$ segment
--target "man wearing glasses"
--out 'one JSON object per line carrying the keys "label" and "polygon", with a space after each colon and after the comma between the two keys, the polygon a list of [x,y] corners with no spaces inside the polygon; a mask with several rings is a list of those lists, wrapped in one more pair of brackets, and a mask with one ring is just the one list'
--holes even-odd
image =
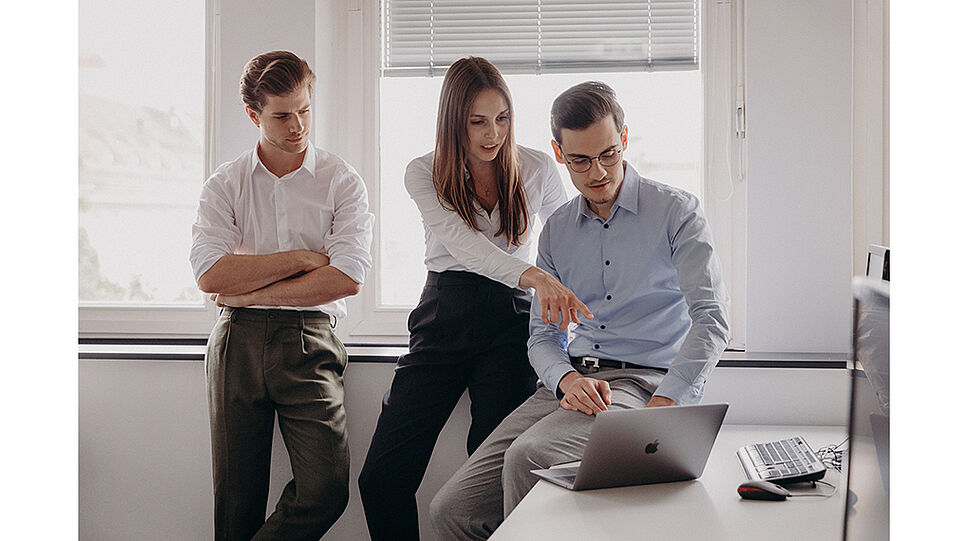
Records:
{"label": "man wearing glasses", "polygon": [[544,386],[504,420],[439,492],[431,504],[431,516],[438,535],[445,539],[486,539],[539,479],[529,471],[581,459],[596,414],[607,409],[627,409],[699,403],[706,380],[725,348],[728,339],[727,296],[711,233],[698,199],[687,192],[642,177],[621,157],[627,146],[627,126],[613,90],[602,82],[585,82],[568,89],[554,101],[551,112],[552,144],[558,162],[565,164],[580,195],[558,209],[546,223],[539,240],[537,265],[571,288],[597,317],[580,320],[569,343],[567,332],[543,323],[539,307],[532,304],[528,357]]}

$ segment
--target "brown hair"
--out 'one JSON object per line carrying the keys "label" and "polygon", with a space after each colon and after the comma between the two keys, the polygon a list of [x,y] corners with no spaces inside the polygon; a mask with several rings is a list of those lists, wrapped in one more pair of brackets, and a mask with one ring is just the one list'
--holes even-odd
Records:
{"label": "brown hair", "polygon": [[445,76],[440,96],[436,131],[433,176],[438,198],[444,208],[455,211],[473,229],[481,231],[474,219],[480,211],[474,208],[475,195],[473,179],[465,176],[467,162],[468,126],[470,111],[474,100],[482,90],[496,89],[508,103],[509,128],[505,141],[496,157],[498,200],[500,227],[495,236],[506,236],[510,245],[520,246],[529,224],[526,195],[518,164],[518,151],[514,138],[514,116],[510,92],[498,69],[486,59],[469,56],[452,63]]}
{"label": "brown hair", "polygon": [[617,100],[614,90],[605,83],[598,81],[587,81],[573,86],[565,91],[556,98],[552,105],[551,112],[551,129],[555,141],[561,144],[561,129],[579,130],[584,129],[598,122],[608,115],[612,115],[618,132],[622,133],[624,122],[624,112]]}
{"label": "brown hair", "polygon": [[266,95],[283,96],[297,90],[306,84],[311,93],[316,77],[306,61],[288,51],[271,51],[252,58],[245,66],[240,83],[240,91],[244,104],[257,112],[261,112],[266,103]]}

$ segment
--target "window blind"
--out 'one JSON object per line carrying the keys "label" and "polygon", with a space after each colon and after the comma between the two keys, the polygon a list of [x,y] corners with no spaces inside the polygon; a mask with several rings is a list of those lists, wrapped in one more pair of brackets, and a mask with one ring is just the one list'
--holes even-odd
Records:
{"label": "window blind", "polygon": [[441,75],[457,59],[470,55],[485,57],[505,73],[543,73],[593,71],[696,70],[699,62],[699,0],[592,1],[558,0],[381,0],[383,53],[382,76]]}

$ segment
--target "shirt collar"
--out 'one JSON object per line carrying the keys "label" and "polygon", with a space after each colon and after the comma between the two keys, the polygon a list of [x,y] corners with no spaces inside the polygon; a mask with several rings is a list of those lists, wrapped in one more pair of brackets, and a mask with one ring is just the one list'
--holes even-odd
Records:
{"label": "shirt collar", "polygon": [[[622,208],[634,214],[638,214],[640,176],[628,162],[624,161],[624,178],[618,196],[611,209],[610,216],[610,220],[614,216],[617,209]],[[601,219],[595,212],[590,209],[588,203],[583,196],[578,210],[579,216],[584,216],[590,219]]]}
{"label": "shirt collar", "polygon": [[621,207],[634,214],[638,214],[639,192],[641,178],[637,171],[629,163],[624,161],[624,179],[618,198],[613,208],[613,212],[617,206]]}
{"label": "shirt collar", "polygon": [[[316,153],[312,142],[308,142],[303,161],[300,167],[296,170],[305,169],[309,174],[315,178],[316,166]],[[252,151],[251,164],[250,173],[255,171],[256,168],[261,165],[268,173],[268,169],[261,161],[258,154],[258,140]]]}

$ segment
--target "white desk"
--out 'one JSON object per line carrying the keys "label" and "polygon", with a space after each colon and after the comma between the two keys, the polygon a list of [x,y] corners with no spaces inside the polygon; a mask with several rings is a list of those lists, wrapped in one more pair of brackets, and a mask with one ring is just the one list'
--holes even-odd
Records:
{"label": "white desk", "polygon": [[[574,492],[541,480],[490,538],[494,541],[506,541],[530,539],[635,540],[647,539],[670,540],[708,540],[810,539],[814,541],[841,540],[845,502],[844,475],[830,469],[823,479],[839,488],[831,498],[812,497],[790,498],[781,502],[742,500],[737,493],[737,486],[746,479],[736,454],[737,449],[747,444],[800,435],[815,449],[840,443],[846,436],[845,427],[725,425],[720,432],[703,475],[699,479],[692,481]],[[831,487],[819,485],[815,492],[828,493]]]}

